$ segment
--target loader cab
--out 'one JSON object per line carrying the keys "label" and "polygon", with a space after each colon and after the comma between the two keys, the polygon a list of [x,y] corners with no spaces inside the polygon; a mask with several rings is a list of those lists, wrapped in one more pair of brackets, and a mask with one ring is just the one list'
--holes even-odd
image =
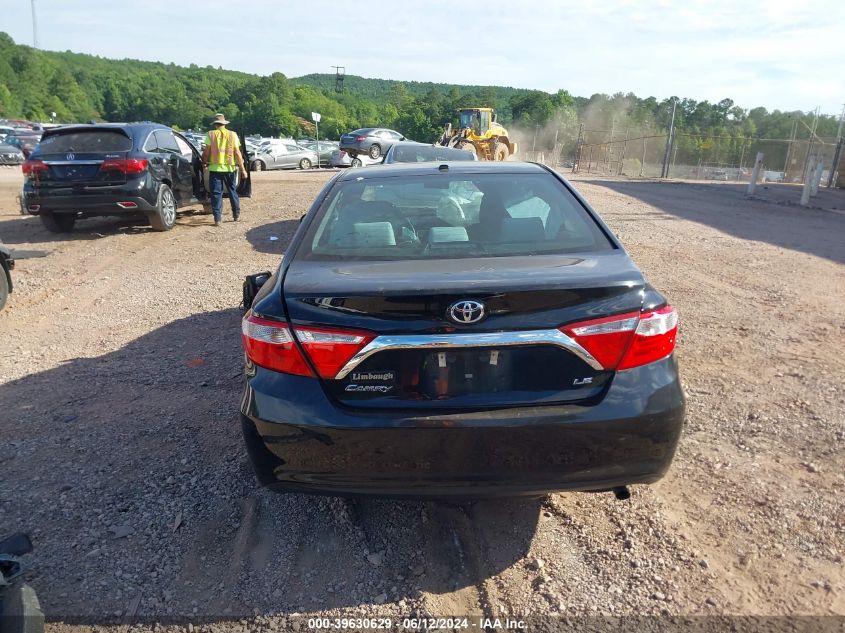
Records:
{"label": "loader cab", "polygon": [[492,112],[488,109],[464,109],[459,111],[459,129],[471,129],[477,135],[482,135],[488,132],[490,128]]}

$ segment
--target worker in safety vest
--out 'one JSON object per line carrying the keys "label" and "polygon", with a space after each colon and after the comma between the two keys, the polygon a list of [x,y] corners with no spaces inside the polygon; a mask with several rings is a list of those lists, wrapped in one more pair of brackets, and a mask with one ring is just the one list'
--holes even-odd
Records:
{"label": "worker in safety vest", "polygon": [[216,114],[212,123],[214,128],[206,135],[202,158],[203,165],[209,173],[210,194],[215,226],[220,227],[222,219],[223,193],[224,186],[228,189],[234,222],[238,221],[240,214],[240,205],[236,185],[236,171],[240,171],[241,178],[246,178],[247,174],[240,149],[240,141],[236,133],[226,128],[228,122],[223,114]]}

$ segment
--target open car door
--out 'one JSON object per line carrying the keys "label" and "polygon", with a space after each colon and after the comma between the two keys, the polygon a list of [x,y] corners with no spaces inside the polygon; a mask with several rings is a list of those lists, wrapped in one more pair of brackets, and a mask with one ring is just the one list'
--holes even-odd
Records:
{"label": "open car door", "polygon": [[242,130],[236,129],[235,131],[239,138],[241,151],[242,156],[246,170],[246,178],[239,178],[237,188],[238,196],[247,198],[251,197],[251,170],[249,164],[249,160],[246,153],[246,149],[245,136]]}

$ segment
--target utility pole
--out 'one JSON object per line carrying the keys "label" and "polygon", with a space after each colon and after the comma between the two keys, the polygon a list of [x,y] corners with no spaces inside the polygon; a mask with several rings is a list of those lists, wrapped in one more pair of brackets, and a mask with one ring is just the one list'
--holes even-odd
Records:
{"label": "utility pole", "polygon": [[674,122],[677,103],[677,99],[673,100],[673,105],[670,128],[667,138],[663,161],[663,165],[661,175],[662,179],[668,177],[669,173],[669,160],[671,148],[674,138]]}
{"label": "utility pole", "polygon": [[840,117],[837,135],[837,140],[842,139],[843,127],[843,123],[845,123],[845,104],[843,104],[843,109],[840,115]]}
{"label": "utility pole", "polygon": [[31,0],[31,10],[32,20],[33,36],[34,48],[39,49],[39,44],[38,31],[36,9],[36,0]]}
{"label": "utility pole", "polygon": [[573,162],[572,173],[576,173],[578,170],[581,162],[582,146],[584,130],[584,123],[580,123],[578,136],[576,144],[575,158]]}

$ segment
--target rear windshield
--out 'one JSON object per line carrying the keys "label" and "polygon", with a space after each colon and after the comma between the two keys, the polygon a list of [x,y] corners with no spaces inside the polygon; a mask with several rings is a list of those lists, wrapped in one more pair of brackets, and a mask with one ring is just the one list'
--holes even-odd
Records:
{"label": "rear windshield", "polygon": [[80,131],[63,133],[46,136],[41,142],[40,147],[41,153],[88,152],[94,153],[119,152],[131,150],[131,140],[122,132],[114,130],[86,130]]}
{"label": "rear windshield", "polygon": [[421,145],[417,146],[409,145],[398,145],[394,147],[393,160],[397,162],[411,162],[444,161],[474,160],[473,155],[469,151],[435,146]]}
{"label": "rear windshield", "polygon": [[563,254],[614,249],[613,244],[585,209],[561,182],[546,174],[454,174],[434,173],[430,175],[399,176],[342,182],[335,186],[310,226],[297,257],[321,260],[385,260],[458,258],[484,256],[513,256],[539,254]]}

